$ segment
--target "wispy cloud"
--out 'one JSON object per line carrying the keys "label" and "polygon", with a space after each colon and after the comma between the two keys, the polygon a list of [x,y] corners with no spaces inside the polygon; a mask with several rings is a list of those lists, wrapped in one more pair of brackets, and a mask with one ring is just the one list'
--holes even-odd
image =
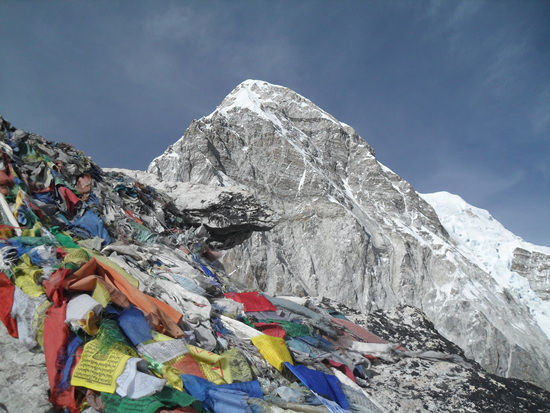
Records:
{"label": "wispy cloud", "polygon": [[513,169],[504,174],[489,167],[485,167],[477,165],[467,165],[454,158],[453,159],[441,160],[442,166],[434,171],[428,176],[426,176],[426,182],[429,186],[436,187],[456,193],[462,196],[470,202],[476,200],[481,203],[485,203],[495,196],[512,190],[525,179],[526,175],[525,171],[521,169]]}
{"label": "wispy cloud", "polygon": [[425,18],[433,20],[437,25],[455,30],[460,29],[462,25],[476,15],[486,2],[482,0],[466,0],[455,2],[444,0],[432,0],[429,1],[421,14]]}
{"label": "wispy cloud", "polygon": [[466,0],[458,2],[450,2],[432,1],[431,7],[427,8],[426,16],[438,30],[431,32],[431,36],[447,42],[448,52],[449,70],[453,72],[469,73],[471,80],[477,83],[476,87],[472,88],[475,100],[480,94],[493,96],[498,99],[507,99],[521,92],[523,78],[529,70],[527,55],[530,49],[531,33],[526,26],[522,31],[521,22],[516,22],[509,27],[496,17],[494,21],[488,20],[485,12],[486,2],[479,0]]}
{"label": "wispy cloud", "polygon": [[214,23],[216,19],[216,10],[215,8],[208,13],[201,12],[201,10],[183,5],[173,6],[153,16],[150,20],[145,23],[145,29],[151,35],[162,40],[172,40],[200,42],[206,44],[208,39],[212,34],[212,29],[223,30],[223,26],[219,27],[215,27]]}
{"label": "wispy cloud", "polygon": [[462,1],[455,3],[456,5],[453,10],[452,10],[447,22],[447,25],[451,27],[456,27],[463,24],[466,21],[470,19],[475,16],[484,4],[484,1],[480,0],[462,0]]}
{"label": "wispy cloud", "polygon": [[534,134],[542,139],[546,141],[550,140],[550,81],[546,86],[541,88],[542,89],[536,106],[534,110],[531,115],[531,122],[533,129]]}
{"label": "wispy cloud", "polygon": [[485,52],[487,57],[486,64],[483,71],[483,92],[489,93],[497,98],[508,99],[520,93],[522,88],[522,78],[527,68],[526,58],[525,58],[528,48],[526,39],[516,38],[510,40],[510,36],[504,34],[495,38],[487,40],[483,46]]}
{"label": "wispy cloud", "polygon": [[[183,5],[177,5],[154,16],[144,26],[145,35],[140,60],[145,67],[139,67],[133,62],[128,64],[130,71],[144,71],[144,77],[149,78],[152,71],[169,78],[174,76],[173,70],[180,70],[186,72],[191,66],[195,70],[199,63],[225,73],[227,77],[233,77],[242,80],[253,75],[272,78],[282,74],[285,78],[296,78],[295,64],[298,60],[298,56],[287,35],[288,23],[280,19],[263,25],[261,17],[256,16],[243,19],[238,10],[227,9],[203,11]],[[151,59],[141,59],[146,52],[151,54]],[[189,73],[188,78],[196,78],[198,73]]]}

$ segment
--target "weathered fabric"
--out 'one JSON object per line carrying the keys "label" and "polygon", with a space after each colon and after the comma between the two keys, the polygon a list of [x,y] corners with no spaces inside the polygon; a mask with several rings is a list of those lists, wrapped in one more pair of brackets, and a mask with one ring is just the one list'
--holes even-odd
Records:
{"label": "weathered fabric", "polygon": [[361,405],[364,409],[358,411],[365,411],[369,413],[377,413],[385,410],[377,407],[365,391],[361,387],[340,371],[333,368],[332,371],[341,383],[342,390],[346,396],[353,410],[358,410],[357,407]]}
{"label": "weathered fabric", "polygon": [[289,336],[294,337],[311,336],[313,333],[309,327],[300,323],[283,320],[276,320],[268,319],[264,321],[269,323],[274,322],[278,324]]}
{"label": "weathered fabric", "polygon": [[95,315],[99,315],[103,308],[101,304],[87,294],[81,294],[74,297],[68,302],[65,322],[69,324],[70,323],[75,323],[82,320],[86,320],[87,317],[90,312],[94,312]]}
{"label": "weathered fabric", "polygon": [[431,351],[402,351],[398,350],[393,353],[400,357],[416,357],[431,361],[445,361],[455,363],[468,367],[471,365],[466,362],[463,358],[455,354],[446,354],[441,352]]}
{"label": "weathered fabric", "polygon": [[325,359],[323,362],[327,365],[344,373],[348,378],[354,382],[356,382],[352,369],[347,365],[343,363],[338,362],[334,360],[329,359]]}
{"label": "weathered fabric", "polygon": [[187,346],[187,344],[184,339],[172,339],[143,344],[138,344],[137,348],[139,352],[147,356],[160,363],[164,363],[189,353]]}
{"label": "weathered fabric", "polygon": [[325,373],[310,369],[302,365],[293,365],[285,361],[285,366],[311,390],[316,393],[333,401],[338,403],[343,409],[349,409],[349,403],[342,390],[339,380],[334,376],[325,374]]}
{"label": "weathered fabric", "polygon": [[74,220],[71,226],[84,229],[86,231],[90,234],[87,238],[92,238],[93,236],[97,236],[105,240],[105,244],[110,244],[111,240],[109,235],[107,231],[104,226],[103,221],[96,215],[91,211],[88,210],[80,217]]}
{"label": "weathered fabric", "polygon": [[350,410],[342,408],[337,402],[327,399],[324,397],[314,392],[313,392],[317,397],[329,411],[331,413],[351,413]]}
{"label": "weathered fabric", "polygon": [[196,399],[190,395],[179,391],[169,387],[164,387],[163,390],[155,394],[135,400],[121,397],[117,394],[101,393],[101,400],[106,413],[154,413],[164,407],[171,408],[184,407],[192,405],[202,411],[199,405],[195,405]]}
{"label": "weathered fabric", "polygon": [[37,345],[36,338],[36,329],[33,325],[33,321],[34,315],[37,310],[46,300],[45,294],[37,298],[29,296],[16,286],[14,292],[14,300],[11,311],[11,316],[17,320],[17,331],[19,336],[19,340],[28,350],[32,349]]}
{"label": "weathered fabric", "polygon": [[65,203],[65,207],[68,213],[71,217],[75,215],[76,210],[80,205],[82,201],[68,188],[60,185],[57,189],[60,195]]}
{"label": "weathered fabric", "polygon": [[16,319],[11,316],[11,311],[13,303],[14,297],[14,293],[15,287],[7,276],[3,271],[0,275],[0,318],[6,327],[8,332],[11,336],[16,338],[18,337],[17,324]]}
{"label": "weathered fabric", "polygon": [[67,264],[69,263],[77,265],[78,267],[90,260],[90,257],[84,249],[78,248],[67,248],[65,257],[63,259],[63,264]]}
{"label": "weathered fabric", "polygon": [[369,343],[388,343],[386,341],[364,328],[345,319],[334,317],[331,320],[331,322],[337,325],[345,328],[349,333],[349,334],[354,336]]}
{"label": "weathered fabric", "polygon": [[223,298],[219,298],[212,301],[212,306],[221,314],[228,317],[235,318],[240,315],[244,312],[244,305],[231,299]]}
{"label": "weathered fabric", "polygon": [[175,283],[161,279],[156,279],[151,282],[148,288],[147,292],[152,295],[167,302],[174,303],[173,307],[178,308],[187,322],[194,324],[209,320],[212,310],[211,305],[207,298],[192,292]]}
{"label": "weathered fabric", "polygon": [[142,358],[130,358],[126,363],[124,370],[116,380],[117,386],[116,393],[122,397],[127,397],[131,399],[137,399],[149,396],[158,392],[163,388],[167,380],[158,378],[150,373],[147,368],[147,364]]}
{"label": "weathered fabric", "polygon": [[251,338],[252,343],[256,346],[264,358],[274,367],[281,372],[284,364],[289,363],[290,365],[293,361],[284,339],[263,334],[264,335],[256,336]]}
{"label": "weathered fabric", "polygon": [[152,340],[152,336],[150,330],[150,328],[144,315],[140,310],[132,305],[130,305],[123,310],[118,319],[119,324],[122,329],[131,342],[135,346],[145,341]]}
{"label": "weathered fabric", "polygon": [[225,316],[221,315],[220,319],[225,327],[230,330],[233,334],[242,339],[249,340],[255,336],[262,335],[263,333],[241,322]]}
{"label": "weathered fabric", "polygon": [[258,292],[246,292],[242,293],[226,293],[224,294],[226,298],[229,298],[244,305],[244,311],[247,312],[270,311],[276,311],[277,307],[275,306],[268,300],[265,297],[258,295]]}
{"label": "weathered fabric", "polygon": [[50,389],[50,396],[49,400],[56,409],[68,408],[73,412],[79,411],[76,406],[74,394],[74,386],[67,389],[61,387],[61,383],[67,357],[67,346],[69,338],[69,327],[64,323],[66,316],[66,302],[60,306],[51,307],[47,312],[44,324],[44,351]]}
{"label": "weathered fabric", "polygon": [[264,294],[265,297],[274,305],[278,308],[287,310],[292,313],[300,315],[306,319],[314,326],[332,336],[337,336],[338,333],[330,322],[329,318],[304,306],[283,298],[273,297]]}
{"label": "weathered fabric", "polygon": [[191,292],[199,295],[204,296],[207,294],[205,289],[201,287],[194,281],[186,277],[181,275],[173,274],[172,277],[175,281],[183,287]]}
{"label": "weathered fabric", "polygon": [[215,385],[204,379],[198,377],[187,375],[182,375],[181,378],[187,391],[194,397],[203,402],[208,409],[214,413],[241,413],[246,412],[253,413],[247,402],[248,397],[263,399],[263,395],[258,381],[254,381],[229,384]]}
{"label": "weathered fabric", "polygon": [[70,341],[67,347],[67,358],[65,366],[63,370],[62,377],[60,383],[60,387],[64,389],[68,389],[70,385],[70,380],[73,368],[76,364],[76,356],[77,352],[82,345],[83,344],[83,340],[75,335]]}
{"label": "weathered fabric", "polygon": [[131,303],[143,311],[157,331],[168,334],[173,337],[181,337],[185,334],[176,324],[181,321],[182,315],[167,304],[143,293],[138,289],[129,283],[120,273],[98,261],[93,257],[90,261],[65,279],[62,284],[65,289],[76,292],[89,292],[93,290],[98,280],[108,287],[109,293],[113,302],[125,308]]}
{"label": "weathered fabric", "polygon": [[371,355],[391,362],[395,362],[396,358],[393,354],[392,350],[395,350],[401,346],[397,343],[365,343],[354,341],[349,344],[349,349],[357,352],[364,355]]}
{"label": "weathered fabric", "polygon": [[284,338],[286,334],[286,331],[280,326],[276,323],[258,322],[259,323],[254,323],[254,326],[260,330],[265,334],[275,337],[277,337]]}

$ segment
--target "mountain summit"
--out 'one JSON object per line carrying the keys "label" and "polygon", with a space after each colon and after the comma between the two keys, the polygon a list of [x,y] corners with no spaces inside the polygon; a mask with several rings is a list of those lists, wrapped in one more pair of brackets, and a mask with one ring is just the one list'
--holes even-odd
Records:
{"label": "mountain summit", "polygon": [[[226,270],[242,283],[272,293],[327,297],[362,311],[393,308],[402,304],[421,308],[442,334],[465,350],[466,355],[476,360],[489,371],[503,376],[528,380],[549,390],[550,376],[550,347],[541,306],[537,318],[519,292],[497,281],[497,271],[482,265],[476,255],[459,242],[442,223],[433,207],[399,176],[377,161],[374,150],[354,130],[290,89],[255,80],[247,80],[235,88],[212,114],[192,122],[183,137],[152,162],[147,170],[165,180],[239,187],[248,190],[271,207],[280,217],[280,223],[270,232],[256,233],[239,247],[227,252],[223,260]],[[526,264],[535,252],[537,262],[548,258],[545,252],[531,249]],[[513,268],[517,277],[526,277],[525,271],[536,272],[539,266],[523,266],[521,275]]]}

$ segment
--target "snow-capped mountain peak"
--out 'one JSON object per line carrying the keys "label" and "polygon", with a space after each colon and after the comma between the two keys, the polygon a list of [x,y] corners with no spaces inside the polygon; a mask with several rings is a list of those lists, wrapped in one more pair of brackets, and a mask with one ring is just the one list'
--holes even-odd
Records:
{"label": "snow-capped mountain peak", "polygon": [[[461,252],[492,276],[496,282],[528,307],[545,333],[550,340],[550,301],[544,299],[547,294],[537,294],[539,287],[531,286],[533,281],[513,270],[522,264],[517,264],[518,256],[517,251],[525,251],[547,257],[550,264],[550,248],[532,244],[525,241],[508,230],[487,211],[469,204],[459,196],[444,191],[435,193],[421,195],[435,210],[442,224],[460,248]],[[547,292],[550,288],[548,280],[550,273],[550,267],[546,266],[542,271],[546,271],[546,286],[542,288]],[[544,277],[543,273],[539,272],[540,276]]]}
{"label": "snow-capped mountain peak", "polygon": [[264,82],[253,80],[246,80],[240,84],[236,89],[225,98],[217,109],[220,111],[230,111],[239,108],[248,109],[259,114],[264,113],[263,105],[258,92],[264,87]]}
{"label": "snow-capped mountain peak", "polygon": [[280,122],[274,119],[273,115],[277,112],[281,112],[281,103],[286,102],[291,105],[298,105],[304,110],[310,111],[309,117],[318,117],[339,123],[335,118],[314,104],[310,100],[299,95],[286,87],[273,84],[259,80],[253,80],[249,79],[244,81],[235,88],[222,102],[217,108],[215,112],[226,115],[230,112],[245,109],[249,110],[262,117],[266,117],[280,126]]}

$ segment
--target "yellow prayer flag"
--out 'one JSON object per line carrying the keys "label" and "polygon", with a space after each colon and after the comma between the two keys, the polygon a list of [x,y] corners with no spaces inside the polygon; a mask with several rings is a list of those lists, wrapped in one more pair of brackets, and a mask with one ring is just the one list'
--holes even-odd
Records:
{"label": "yellow prayer flag", "polygon": [[100,319],[98,315],[96,315],[94,311],[90,311],[86,316],[86,320],[80,320],[76,323],[86,331],[89,335],[94,336],[98,333],[98,328],[97,324]]}
{"label": "yellow prayer flag", "polygon": [[89,262],[90,258],[86,251],[80,248],[66,248],[67,253],[63,260],[63,264],[75,264],[80,266],[84,263]]}
{"label": "yellow prayer flag", "polygon": [[103,309],[104,308],[108,305],[111,300],[111,299],[110,295],[105,286],[100,282],[96,282],[94,290],[92,294],[92,298],[102,305]]}
{"label": "yellow prayer flag", "polygon": [[113,394],[116,390],[116,379],[121,375],[130,356],[125,354],[113,346],[109,350],[105,355],[99,352],[99,340],[92,340],[85,345],[80,360],[75,369],[71,381],[71,385],[88,388],[96,391],[105,392]]}
{"label": "yellow prayer flag", "polygon": [[188,345],[189,352],[193,357],[197,361],[201,362],[210,363],[208,364],[214,363],[220,360],[221,356],[212,352],[200,348],[192,345]]}
{"label": "yellow prayer flag", "polygon": [[226,360],[224,360],[222,356],[195,346],[188,345],[189,352],[198,363],[206,378],[210,381],[216,384],[222,384],[231,383],[231,375],[228,369],[228,364]]}
{"label": "yellow prayer flag", "polygon": [[45,291],[44,287],[37,285],[32,276],[28,275],[24,275],[22,276],[17,276],[15,279],[15,285],[18,287],[26,294],[33,297],[40,297]]}
{"label": "yellow prayer flag", "polygon": [[44,321],[46,317],[47,310],[53,305],[49,300],[46,300],[38,307],[33,316],[32,325],[32,329],[36,331],[36,340],[42,349],[44,348],[43,340],[44,326]]}
{"label": "yellow prayer flag", "polygon": [[172,367],[168,366],[164,366],[162,369],[162,375],[166,380],[168,385],[178,390],[183,392],[184,390],[183,384],[180,375],[181,373],[176,369]]}
{"label": "yellow prayer flag", "polygon": [[285,361],[292,364],[292,358],[283,338],[270,336],[270,335],[263,334],[251,338],[252,343],[257,347],[259,351],[266,360],[279,371],[281,372]]}
{"label": "yellow prayer flag", "polygon": [[173,340],[173,338],[164,334],[155,331],[151,331],[151,332],[153,339],[154,342],[161,342],[166,341]]}
{"label": "yellow prayer flag", "polygon": [[24,205],[24,192],[20,190],[17,195],[16,197],[15,204],[13,208],[13,214],[16,219],[18,218],[18,211],[21,206]]}
{"label": "yellow prayer flag", "polygon": [[244,354],[237,348],[233,348],[227,351],[226,351],[221,354],[224,360],[227,364],[226,373],[224,378],[227,383],[252,381],[254,378],[251,368]]}
{"label": "yellow prayer flag", "polygon": [[227,384],[232,382],[231,378],[231,374],[228,368],[227,361],[223,358],[213,363],[197,362],[206,378],[211,382],[217,384]]}

